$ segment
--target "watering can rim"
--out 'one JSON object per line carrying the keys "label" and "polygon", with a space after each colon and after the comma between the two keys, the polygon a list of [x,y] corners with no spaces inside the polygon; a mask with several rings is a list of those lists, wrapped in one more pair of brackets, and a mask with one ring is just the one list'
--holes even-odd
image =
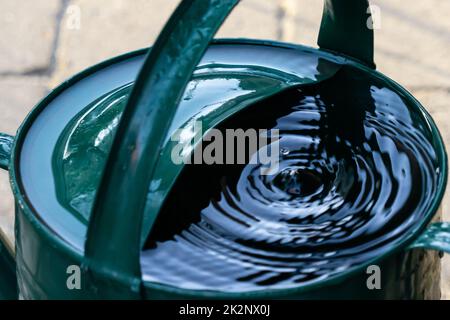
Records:
{"label": "watering can rim", "polygon": [[[397,93],[401,94],[421,112],[431,131],[434,143],[439,151],[438,160],[442,169],[443,179],[440,179],[437,191],[425,219],[406,236],[400,239],[391,249],[380,256],[330,277],[310,284],[300,285],[296,288],[274,289],[268,289],[261,291],[228,292],[212,290],[198,290],[184,289],[168,285],[142,281],[147,289],[154,289],[191,296],[199,296],[215,298],[235,298],[239,297],[258,298],[270,297],[274,293],[285,293],[304,292],[319,287],[325,283],[329,284],[340,283],[354,274],[363,271],[369,264],[374,264],[400,251],[412,246],[423,233],[440,205],[445,189],[448,173],[447,156],[443,141],[435,123],[427,111],[411,94],[400,85],[385,75],[350,57],[344,58],[328,50],[312,48],[303,45],[286,43],[270,40],[259,40],[239,38],[237,39],[215,39],[212,44],[252,44],[306,50],[334,60],[338,59],[344,64],[356,67],[375,76],[391,86]],[[9,167],[11,185],[17,202],[26,216],[40,234],[52,241],[76,260],[83,260],[83,252],[77,250],[56,233],[41,219],[26,195],[20,177],[20,153],[22,144],[32,123],[49,102],[70,86],[101,69],[118,62],[144,54],[149,49],[142,49],[123,54],[90,67],[65,81],[36,105],[25,119],[19,128],[12,147],[11,159]]]}
{"label": "watering can rim", "polygon": [[[15,139],[16,144],[20,144],[20,150],[23,149],[23,144],[26,140],[28,133],[34,122],[47,107],[62,93],[84,79],[96,74],[97,72],[123,62],[128,62],[135,59],[140,59],[152,48],[145,48],[123,54],[104,61],[90,67],[76,74],[63,82],[53,90],[38,103],[35,106],[25,118],[18,130]],[[339,56],[327,51],[300,45],[268,40],[236,38],[238,39],[226,38],[224,39],[215,39],[211,44],[212,48],[217,45],[220,49],[224,46],[229,46],[233,48],[237,46],[261,47],[261,49],[287,49],[291,50],[297,54],[302,52],[320,59],[325,59],[335,64],[337,69],[345,64],[349,64],[352,59]],[[34,209],[39,219],[46,223],[44,219],[40,217],[38,210]],[[33,207],[33,200],[26,197],[26,199]],[[85,252],[79,249],[77,245],[73,245],[76,251]],[[16,156],[17,162],[20,169],[20,157]],[[326,79],[335,73],[330,73],[323,78]],[[25,187],[21,193],[27,195]],[[317,79],[313,82],[318,82],[323,81],[323,79]],[[52,226],[47,224],[50,230]],[[126,88],[131,84],[127,83]]]}
{"label": "watering can rim", "polygon": [[[15,165],[20,169],[19,155],[21,148],[29,129],[35,120],[39,115],[48,105],[53,100],[64,91],[78,82],[107,67],[123,61],[144,55],[151,49],[151,47],[139,49],[119,55],[103,61],[87,68],[79,72],[65,80],[36,104],[23,120],[16,132],[16,137],[11,137],[11,158],[8,165],[10,173],[16,173],[14,169]],[[343,55],[326,49],[319,48],[315,48],[299,44],[294,44],[275,40],[265,39],[233,38],[220,38],[211,40],[211,45],[253,45],[267,47],[272,47],[288,49],[299,50],[310,53],[336,63],[343,65],[351,65],[369,72],[375,72],[380,75],[384,76],[360,60],[352,57]],[[33,208],[32,202],[26,197],[26,193],[23,188],[18,194],[23,195],[24,199],[23,203],[28,203],[35,213],[38,211]],[[16,175],[13,179],[11,174],[11,186],[17,179]],[[37,214],[38,219],[41,220],[39,214]],[[394,81],[388,78],[393,84]],[[46,221],[42,221],[45,226]],[[10,164],[17,163],[13,165]]]}
{"label": "watering can rim", "polygon": [[[16,136],[12,137],[11,156],[10,164],[16,162],[19,168],[19,155],[14,156],[15,152],[20,153],[21,148],[29,129],[34,121],[49,104],[53,100],[68,88],[72,87],[76,83],[99,71],[117,63],[145,55],[152,47],[139,49],[116,56],[89,67],[79,72],[65,80],[42,99],[34,106],[24,119],[16,132]],[[295,44],[273,40],[259,39],[235,38],[223,38],[219,39],[214,39],[211,43],[212,46],[219,45],[219,46],[226,45],[236,46],[237,45],[249,45],[297,50],[310,53],[341,65],[355,63],[360,63],[360,61],[351,57],[343,57],[332,52],[332,51]],[[27,199],[25,189],[19,193],[24,195],[27,202],[32,206],[32,202]],[[10,173],[15,166],[9,165]]]}

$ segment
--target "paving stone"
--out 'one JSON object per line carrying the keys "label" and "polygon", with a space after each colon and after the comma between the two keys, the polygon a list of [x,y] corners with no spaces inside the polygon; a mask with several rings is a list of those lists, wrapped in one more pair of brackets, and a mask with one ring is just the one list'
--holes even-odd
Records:
{"label": "paving stone", "polygon": [[177,2],[173,0],[135,0],[131,1],[121,0],[72,0],[61,24],[60,45],[57,51],[57,68],[52,83],[54,85],[68,77],[94,64],[114,56],[133,50],[149,46],[159,33],[161,28],[175,7]]}
{"label": "paving stone", "polygon": [[321,20],[323,8],[323,1],[299,0],[279,0],[281,10],[280,15],[282,16],[281,27],[281,40],[288,42],[301,44],[314,47],[317,47],[317,38]]}
{"label": "paving stone", "polygon": [[450,255],[446,254],[443,258],[442,260],[441,279],[441,291],[442,295],[441,299],[446,300],[450,300]]}
{"label": "paving stone", "polygon": [[279,33],[278,11],[279,7],[277,1],[241,0],[238,6],[234,9],[217,34],[216,37],[221,38],[235,38],[237,37],[263,39],[278,39]]}
{"label": "paving stone", "polygon": [[[131,1],[121,0],[73,0],[70,5],[61,25],[60,46],[57,52],[57,70],[52,81],[52,86],[73,74],[80,71],[89,66],[116,55],[141,48],[150,46],[154,41],[179,1],[172,0],[135,0]],[[234,37],[238,36],[268,38],[276,38],[276,2],[266,2],[251,0],[244,0],[232,13],[218,34],[221,37]]]}
{"label": "paving stone", "polygon": [[13,73],[30,72],[44,70],[50,65],[54,40],[56,33],[55,25],[57,20],[58,11],[62,4],[61,0],[20,1],[14,0],[0,0],[0,25],[2,26],[0,40],[0,74]]}
{"label": "paving stone", "polygon": [[416,0],[414,4],[399,0],[390,1],[371,1],[380,8],[380,28],[375,32],[376,53],[375,57],[378,68],[381,72],[385,73],[407,88],[412,87],[436,85],[443,86],[450,86],[450,62],[448,58],[448,54],[450,39],[450,20],[442,18],[442,13],[450,11],[450,2],[435,0]]}

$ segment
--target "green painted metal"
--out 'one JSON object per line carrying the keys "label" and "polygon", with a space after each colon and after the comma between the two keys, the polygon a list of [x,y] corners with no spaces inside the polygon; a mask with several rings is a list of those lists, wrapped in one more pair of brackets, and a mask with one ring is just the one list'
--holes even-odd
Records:
{"label": "green painted metal", "polygon": [[420,248],[431,249],[445,252],[450,253],[450,223],[446,222],[439,222],[431,225],[427,228],[425,232],[418,237],[409,247],[411,249]]}
{"label": "green painted metal", "polygon": [[4,169],[8,169],[10,160],[11,151],[14,139],[12,136],[6,134],[0,133],[0,168]]}
{"label": "green painted metal", "polygon": [[0,300],[10,300],[17,299],[18,296],[17,281],[15,273],[16,267],[13,251],[12,253],[6,243],[6,238],[0,229],[0,294]]}
{"label": "green painted metal", "polygon": [[[0,296],[0,300],[6,300],[17,299],[18,295],[17,286],[17,280],[15,274],[16,265],[15,263],[14,254],[11,249],[3,232],[0,229]],[[7,170],[9,168],[12,146],[15,138],[6,134],[0,133],[0,168]]]}
{"label": "green painted metal", "polygon": [[[194,70],[204,53],[211,39],[238,1],[209,0],[211,1],[183,1],[171,17],[149,54],[141,70],[121,119],[105,170],[104,175],[98,190],[88,230],[85,252],[88,268],[113,277],[120,275],[126,287],[117,291],[119,297],[129,288],[138,295],[141,281],[140,264],[141,223],[147,197],[147,191],[162,149],[162,145],[186,86]],[[112,288],[105,287],[109,294]],[[122,252],[123,256],[118,256],[116,252]]]}
{"label": "green painted metal", "polygon": [[370,24],[371,14],[368,0],[363,0],[351,1],[351,3],[338,0],[325,0],[323,16],[318,40],[318,44],[322,49],[326,49],[356,58],[370,67],[375,68],[374,57],[374,40],[373,29],[369,28]]}
{"label": "green painted metal", "polygon": [[[67,97],[69,91],[79,83],[98,81],[95,75],[106,71],[110,80],[111,76],[107,70],[116,65],[121,65],[129,60],[134,60],[145,52],[139,51],[110,60],[93,67],[65,82],[42,101],[27,118],[19,130],[16,139],[12,162],[16,165],[11,167],[11,180],[18,204],[16,229],[18,234],[26,234],[27,236],[17,238],[16,249],[20,291],[25,298],[55,299],[98,298],[107,298],[106,294],[101,296],[93,282],[88,280],[90,276],[88,269],[82,278],[86,280],[82,291],[69,291],[65,285],[66,277],[65,268],[71,264],[84,265],[84,252],[72,244],[67,235],[55,226],[47,224],[46,216],[47,212],[38,212],[33,208],[28,193],[26,199],[22,197],[26,192],[23,173],[24,169],[29,167],[29,161],[20,165],[25,143],[36,123],[42,120],[43,126],[37,131],[42,132],[43,128],[54,130],[53,125],[49,125],[48,110],[60,110],[55,115],[57,122],[61,122],[61,111],[71,111],[80,99],[85,99],[87,92],[82,90],[69,101],[63,100],[62,105],[52,107],[52,102],[62,96]],[[234,105],[233,99],[228,103],[219,106],[218,118],[225,117],[232,111],[236,111],[259,97],[252,92],[263,84],[265,89],[258,88],[263,93],[281,90],[290,84],[313,83],[330,77],[339,69],[341,64],[350,63],[350,61],[328,53],[296,45],[254,40],[216,40],[212,46],[219,55],[225,50],[231,52],[238,48],[249,47],[257,51],[248,53],[248,57],[255,61],[254,54],[272,52],[272,63],[278,58],[283,61],[283,50],[290,54],[293,59],[301,58],[298,62],[314,57],[314,61],[320,62],[321,71],[299,67],[295,64],[283,71],[258,67],[254,72],[249,65],[230,65],[230,72],[224,75],[236,74],[234,67],[243,67],[243,75],[249,77],[247,84],[254,84],[248,88],[251,93],[238,99]],[[58,153],[57,149],[69,151],[70,154],[79,148],[93,149],[89,143],[93,139],[85,129],[95,134],[109,127],[114,113],[114,106],[111,111],[107,109],[91,110],[91,104],[81,114],[68,121],[65,132],[74,139],[62,139],[61,145],[56,145],[54,153],[63,158],[64,152]],[[224,64],[215,65],[215,60],[201,62],[193,80],[203,81],[211,77],[209,70],[215,75],[218,67],[223,71]],[[42,142],[32,139],[31,145],[38,147],[35,156],[41,155],[49,141]],[[194,100],[188,107],[194,114],[206,112]],[[220,97],[207,96],[206,104],[218,102]],[[207,122],[215,121],[214,110],[206,114]],[[184,124],[192,115],[181,115],[178,123]],[[67,213],[56,211],[66,220],[71,216]],[[106,118],[99,117],[96,122],[92,119],[101,114]],[[41,161],[35,158],[31,158],[34,164]],[[174,173],[163,171],[162,175],[169,175]],[[107,285],[114,287],[114,281],[110,281]],[[53,195],[44,193],[48,200]],[[82,140],[86,140],[84,145],[77,144]],[[41,175],[42,180],[48,180],[47,176]],[[104,168],[93,166],[93,170]],[[42,171],[41,165],[35,170]],[[130,76],[117,71],[122,76]],[[88,175],[87,179],[96,179]],[[218,73],[220,79],[224,74]],[[72,122],[79,125],[71,126]],[[283,82],[287,83],[280,87]],[[117,93],[121,90],[119,86]]]}
{"label": "green painted metal", "polygon": [[[145,289],[146,297],[152,299],[356,299],[440,299],[440,262],[438,258],[442,252],[450,253],[447,223],[428,225],[439,208],[442,199],[444,194],[448,176],[448,159],[443,140],[431,116],[421,104],[405,89],[391,79],[368,66],[357,61],[348,61],[349,64],[363,70],[384,82],[393,90],[403,97],[420,112],[429,126],[436,149],[439,164],[442,168],[442,178],[438,183],[437,191],[425,219],[411,230],[409,235],[400,241],[392,244],[392,249],[364,264],[350,269],[338,275],[319,282],[290,289],[255,291],[240,293],[200,290],[188,290],[155,283],[145,283]],[[366,282],[367,278],[366,268],[370,265],[378,265],[388,277],[382,280],[382,290],[367,290]],[[420,239],[422,235],[428,238],[426,242]],[[429,252],[420,249],[435,250]],[[427,231],[431,228],[431,232]]]}
{"label": "green painted metal", "polygon": [[[204,132],[247,106],[293,85],[303,85],[328,79],[340,69],[346,59],[327,60],[305,48],[295,46],[295,55],[292,55],[294,47],[285,45],[269,46],[259,41],[247,41],[219,40],[210,45],[207,57],[197,68],[184,95],[161,149],[161,154],[153,180],[161,182],[148,193],[144,217],[144,226],[146,217],[154,217],[183,166],[173,163],[170,159],[171,153],[177,142],[168,139],[177,128],[187,130],[192,127],[193,120],[201,120]],[[120,119],[133,84],[127,84],[109,92],[94,101],[71,118],[60,135],[53,152],[53,173],[54,185],[43,186],[43,188],[55,188],[58,202],[74,215],[77,219],[87,226],[92,208],[92,204]],[[247,65],[248,61],[255,62],[255,55],[272,55],[271,63],[258,62],[258,67]],[[297,62],[288,68],[282,66],[287,58]],[[229,52],[227,61],[218,55],[225,50]],[[141,241],[145,241],[148,231],[143,229]],[[84,231],[77,235],[80,239],[84,239]],[[233,60],[238,58],[242,61],[238,65]],[[49,127],[41,129],[53,133]],[[234,53],[241,48],[238,56]],[[55,215],[60,215],[55,208]]]}
{"label": "green painted metal", "polygon": [[[105,170],[105,174],[99,187],[88,231],[86,247],[86,254],[93,265],[102,268],[106,267],[129,275],[131,285],[140,279],[139,253],[140,247],[135,244],[134,237],[143,230],[139,244],[147,236],[156,218],[159,208],[152,211],[152,215],[143,218],[149,186],[154,174],[167,132],[175,114],[180,100],[194,70],[204,53],[210,41],[222,23],[237,3],[237,1],[206,1],[198,2],[186,0],[182,2],[169,21],[161,34],[143,66],[123,115]],[[340,36],[339,41],[344,44],[343,39],[350,27],[358,31],[367,29],[360,26],[361,20],[367,17],[368,1],[359,1],[359,6],[349,15],[344,14],[344,8],[333,1],[325,1],[324,24],[321,29],[319,40],[328,34],[329,25],[335,15],[340,13],[343,20],[357,22],[336,25],[336,30]],[[369,37],[365,31],[358,38],[368,43],[373,42],[373,34],[369,31]],[[127,252],[125,257],[118,258],[116,254],[117,250]],[[123,217],[131,213],[130,219],[123,223]],[[130,195],[124,198],[119,198],[113,195],[126,194]],[[128,250],[119,249],[126,243]],[[183,54],[183,60],[175,59]],[[359,47],[360,43],[356,41],[355,46]],[[355,51],[356,56],[360,57],[359,52]],[[197,30],[189,33],[185,30]],[[148,126],[149,122],[157,125]],[[363,14],[360,10],[365,6]],[[161,93],[154,96],[153,92]],[[142,220],[145,224],[141,227]]]}
{"label": "green painted metal", "polygon": [[337,279],[322,281],[319,285],[280,290],[270,290],[236,293],[227,293],[211,291],[203,291],[187,290],[155,284],[151,286],[146,285],[145,291],[147,299],[253,299],[264,300],[268,299],[307,300],[349,300],[353,299],[362,300],[370,300],[415,299],[421,300],[426,299],[440,299],[440,262],[439,253],[435,251],[417,250],[406,251],[404,250],[370,263],[379,266],[382,273],[380,290],[367,290],[367,283],[368,275],[366,271],[367,265]]}
{"label": "green painted metal", "polygon": [[[330,50],[347,55],[364,63],[372,68],[376,67],[373,61],[373,30],[367,27],[367,21],[371,17],[368,0],[358,0],[353,2],[351,6],[345,4],[341,1],[331,0],[325,0],[321,27],[319,33],[318,44],[323,49]],[[147,202],[147,206],[144,210],[144,214],[141,235],[141,244],[145,241],[157,216],[160,207],[171,186],[169,184],[165,190],[158,189],[158,197],[152,199],[151,207]],[[232,5],[225,6],[221,8],[217,7],[212,3],[206,6],[210,13],[204,13],[204,17],[220,10],[226,10],[222,14],[226,17],[234,7],[236,1],[231,1]],[[196,38],[197,43],[202,42],[203,48],[203,52],[199,53],[198,61],[203,54],[206,47],[216,31],[210,30],[212,32],[209,37]],[[190,29],[202,30],[202,25],[195,26],[196,20],[190,20],[186,25]],[[168,26],[179,23],[185,25],[178,20],[170,20]],[[178,39],[175,34],[173,37],[177,43],[182,43],[183,39]],[[141,73],[141,80],[145,77],[146,70],[143,69]],[[178,79],[173,78],[169,80],[178,85]],[[290,82],[284,78],[286,84],[294,85],[295,83]],[[270,94],[264,95],[260,93],[259,98],[265,98]],[[184,91],[188,81],[186,81],[180,92]],[[174,67],[180,72],[184,69],[181,67]],[[164,109],[166,114],[170,112],[166,106]],[[150,72],[148,72],[147,77],[151,77]],[[166,90],[157,92],[170,92]],[[162,36],[167,36],[163,31]],[[148,106],[149,110],[154,108]],[[164,170],[158,172],[168,172]],[[206,2],[200,5],[206,5]],[[307,83],[304,80],[302,84]],[[158,176],[153,179],[157,180]],[[174,115],[176,111],[172,111]],[[111,159],[116,157],[112,156]]]}
{"label": "green painted metal", "polygon": [[[404,249],[418,247],[449,251],[448,229],[444,224],[427,227],[442,199],[447,177],[447,159],[442,139],[431,117],[411,95],[398,85],[373,69],[373,34],[362,31],[353,45],[340,37],[351,25],[360,29],[361,23],[343,23],[339,18],[349,10],[355,14],[346,17],[362,22],[367,16],[366,0],[361,0],[354,11],[342,2],[326,1],[319,41],[322,50],[307,49],[303,47],[271,42],[255,42],[248,40],[234,40],[234,45],[244,46],[250,42],[269,47],[288,47],[299,52],[306,50],[332,63],[333,67],[324,76],[331,76],[337,64],[350,64],[380,79],[389,85],[420,111],[429,127],[437,152],[442,175],[426,219],[412,230],[408,237],[392,245],[392,250],[362,266],[355,267],[337,276],[314,284],[293,289],[241,293],[237,294],[211,291],[183,290],[167,286],[141,282],[139,259],[141,240],[141,222],[146,223],[149,231],[158,211],[158,206],[152,211],[146,207],[147,191],[152,177],[170,172],[174,179],[178,172],[158,159],[165,146],[163,142],[189,79],[213,35],[236,1],[184,1],[169,22],[155,47],[149,55],[125,110],[109,156],[90,222],[85,252],[69,243],[62,234],[51,228],[33,207],[26,195],[20,168],[21,152],[29,130],[50,102],[78,82],[83,81],[107,67],[137,55],[132,53],[95,66],[76,76],[56,89],[38,105],[22,124],[15,139],[13,147],[0,154],[0,160],[3,168],[9,167],[12,187],[16,201],[16,262],[18,286],[22,297],[39,299],[170,298],[287,298],[292,299],[355,298],[436,298],[434,287],[439,282],[437,274],[428,271],[438,269],[438,253]],[[365,266],[378,263],[388,276],[383,279],[383,290],[367,291]],[[302,82],[298,79],[290,78],[272,71],[265,75],[272,80],[274,90],[262,91],[251,102]],[[80,265],[83,271],[82,290],[69,290],[66,285],[67,275],[66,270],[69,265]],[[237,111],[246,105],[236,101],[230,106],[224,104],[221,115],[209,118],[212,127],[229,115],[227,108]],[[197,68],[198,76],[206,77],[217,74],[220,67],[212,69],[210,64],[206,69]],[[104,129],[117,114],[112,110],[111,117],[96,124],[98,128],[85,127],[85,129]],[[0,272],[10,258],[3,249],[0,253]],[[245,76],[262,75],[262,71],[251,67]],[[7,136],[2,145],[11,146],[12,138]],[[341,44],[334,48],[332,39],[341,39]],[[9,271],[5,272],[9,280],[16,283]],[[331,26],[337,30],[336,38],[332,35]],[[262,85],[256,81],[252,85],[257,89]],[[192,29],[202,31],[193,35]],[[144,227],[143,237],[147,234]]]}

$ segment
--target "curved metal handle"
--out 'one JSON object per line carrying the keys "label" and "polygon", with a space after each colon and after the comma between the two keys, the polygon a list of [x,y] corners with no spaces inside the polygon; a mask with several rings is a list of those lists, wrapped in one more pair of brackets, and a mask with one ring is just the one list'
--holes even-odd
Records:
{"label": "curved metal handle", "polygon": [[[138,296],[141,281],[140,260],[140,236],[144,209],[150,184],[154,175],[154,171],[168,130],[184,92],[194,70],[207,48],[211,39],[239,0],[183,0],[166,25],[148,56],[141,70],[121,119],[97,194],[88,228],[85,252],[87,269],[98,271],[92,274],[102,274],[108,278],[121,278],[121,282],[127,284],[126,290],[133,289]],[[326,37],[336,34],[324,29],[335,26],[340,26],[337,34],[347,31],[346,27],[357,26],[359,23],[342,23],[341,19],[335,20],[335,13],[343,14],[346,8],[355,15],[355,9],[351,9],[348,2],[326,0],[321,35],[321,47],[329,49],[335,49]],[[367,17],[368,0],[355,0],[350,4],[361,3],[356,8],[363,9],[358,15]],[[343,19],[362,21],[359,16],[344,15]],[[352,51],[344,50],[344,53],[355,53],[360,60],[366,60],[364,56],[359,56],[357,50]],[[341,49],[352,48],[352,43],[346,43]],[[156,215],[147,220],[151,225],[155,221]],[[368,32],[358,31],[363,39]],[[365,43],[372,41],[373,37],[369,37]],[[354,42],[353,46],[359,46],[360,42]],[[344,39],[346,34],[341,34],[340,39]],[[111,290],[105,294],[111,297]],[[120,297],[120,289],[115,291]]]}
{"label": "curved metal handle", "polygon": [[442,251],[450,254],[450,223],[446,222],[439,222],[431,224],[419,238],[414,241],[408,248],[409,249],[421,248]]}
{"label": "curved metal handle", "polygon": [[142,218],[148,190],[164,139],[185,89],[195,68],[213,36],[234,6],[239,0],[183,0],[166,25],[149,54],[141,70],[121,119],[97,194],[88,228],[85,255],[87,259],[88,268],[95,269],[114,278],[119,274],[122,278],[122,282],[128,283],[127,291],[131,288],[138,292],[141,279],[139,258],[140,254],[140,237]]}

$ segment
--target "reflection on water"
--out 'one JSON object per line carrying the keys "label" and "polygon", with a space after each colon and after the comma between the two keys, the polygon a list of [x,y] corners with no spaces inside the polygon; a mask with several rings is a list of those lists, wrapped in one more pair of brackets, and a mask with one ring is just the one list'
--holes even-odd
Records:
{"label": "reflection on water", "polygon": [[73,118],[69,124],[60,135],[58,145],[64,150],[56,149],[53,159],[54,175],[58,200],[63,205],[82,221],[87,224],[97,188],[102,174],[102,168],[109,153],[118,124],[131,89],[131,83],[118,89],[93,102],[77,117]]}
{"label": "reflection on water", "polygon": [[421,115],[411,112],[400,97],[376,79],[369,79],[358,71],[347,67],[338,72],[335,77],[318,84],[299,87],[277,95],[244,110],[220,124],[219,129],[247,128],[264,129],[276,128],[280,130],[280,168],[275,175],[261,176],[258,164],[236,165],[189,165],[184,168],[165,203],[148,240],[141,261],[145,280],[184,288],[238,291],[292,287],[329,277],[379,255],[408,232],[409,228],[423,217],[429,207],[440,174],[430,135]]}

